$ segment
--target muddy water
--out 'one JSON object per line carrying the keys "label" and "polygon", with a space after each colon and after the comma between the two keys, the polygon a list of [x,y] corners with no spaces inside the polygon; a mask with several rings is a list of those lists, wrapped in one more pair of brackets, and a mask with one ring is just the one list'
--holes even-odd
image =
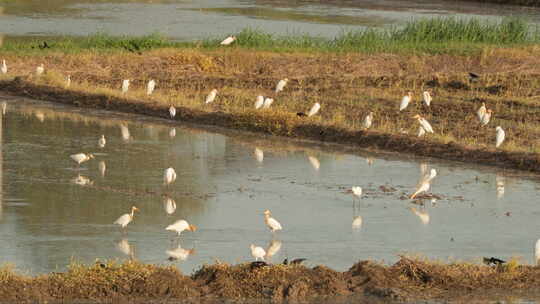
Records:
{"label": "muddy water", "polygon": [[297,32],[332,37],[343,31],[365,27],[401,24],[414,18],[450,15],[461,17],[479,17],[491,19],[499,19],[505,16],[515,16],[526,18],[535,23],[540,23],[540,9],[512,6],[441,0],[430,1],[422,0],[378,0],[360,1],[342,0],[334,1],[214,0],[182,1],[166,0],[78,0],[74,1],[58,0],[45,1],[31,0],[0,0],[0,34],[13,35],[85,35],[103,31],[115,35],[143,35],[157,32],[178,40],[190,40],[208,37],[219,37],[250,27],[278,34],[288,34]]}
{"label": "muddy water", "polygon": [[[2,119],[1,146],[0,261],[13,263],[20,269],[35,273],[63,270],[71,259],[88,263],[98,259],[137,259],[146,263],[177,263],[182,270],[189,273],[201,265],[219,260],[233,263],[251,260],[249,246],[253,243],[267,248],[272,244],[276,252],[273,261],[299,257],[307,257],[310,265],[324,264],[343,271],[360,259],[375,259],[391,263],[402,253],[422,254],[431,258],[479,261],[481,256],[520,257],[525,263],[533,263],[533,246],[540,236],[539,207],[540,185],[534,177],[488,168],[363,152],[348,154],[343,151],[243,133],[215,133],[198,128],[171,124],[165,120],[76,109],[46,103],[9,99]],[[441,199],[424,201],[425,207],[400,198],[413,190],[424,166],[438,170],[432,189]],[[179,241],[163,228],[182,217],[200,228],[197,232],[184,234]],[[129,210],[133,204],[140,209],[125,235],[112,222]],[[264,225],[263,212],[269,208],[285,229],[272,235]],[[163,169],[173,166],[179,175],[176,181],[169,189],[162,185]],[[96,157],[77,168],[68,156],[80,152],[93,152]],[[346,190],[356,185],[364,187],[364,196],[356,201]],[[98,148],[97,141],[102,133],[107,140],[105,148]],[[181,258],[173,262],[166,260],[172,254]]]}

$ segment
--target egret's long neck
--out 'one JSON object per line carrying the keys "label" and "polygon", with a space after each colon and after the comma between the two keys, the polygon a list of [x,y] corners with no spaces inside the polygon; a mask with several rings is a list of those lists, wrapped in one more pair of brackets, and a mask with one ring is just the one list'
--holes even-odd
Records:
{"label": "egret's long neck", "polygon": [[134,216],[134,211],[136,210],[132,209],[131,214],[131,218],[135,217]]}

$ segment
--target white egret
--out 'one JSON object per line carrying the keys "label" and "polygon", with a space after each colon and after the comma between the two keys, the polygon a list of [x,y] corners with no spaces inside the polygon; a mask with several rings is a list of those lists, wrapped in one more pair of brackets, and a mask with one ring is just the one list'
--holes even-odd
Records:
{"label": "white egret", "polygon": [[425,104],[429,107],[432,100],[432,98],[429,91],[424,91],[423,94],[423,100]]}
{"label": "white egret", "polygon": [[288,81],[288,78],[283,78],[285,79],[280,80],[276,86],[275,91],[276,94],[283,90]]}
{"label": "white egret", "polygon": [[164,185],[168,186],[169,185],[175,181],[177,177],[177,175],[175,171],[172,167],[168,167],[170,168],[165,169],[163,178],[164,182]]}
{"label": "white egret", "polygon": [[70,155],[70,158],[74,161],[80,166],[80,164],[94,158],[94,157],[92,154],[88,153],[89,154],[81,153],[77,153],[79,154],[74,154]]}
{"label": "white egret", "polygon": [[2,65],[0,69],[0,70],[2,73],[3,74],[7,74],[8,69],[7,66],[6,61],[4,58],[2,61]]}
{"label": "white egret", "polygon": [[353,186],[351,190],[352,190],[353,195],[359,198],[361,197],[362,193],[362,188],[359,186]]}
{"label": "white egret", "polygon": [[169,131],[169,136],[170,138],[174,138],[176,135],[176,130],[175,128],[171,128]]}
{"label": "white egret", "polygon": [[207,96],[205,100],[205,102],[206,104],[211,103],[215,100],[217,93],[218,92],[217,89],[213,89]]}
{"label": "white egret", "polygon": [[255,148],[254,153],[256,160],[260,163],[262,163],[264,158],[264,152],[260,149],[256,147]]}
{"label": "white egret", "polygon": [[78,185],[83,186],[93,185],[93,181],[92,181],[87,177],[83,176],[79,174],[79,175],[71,180],[71,182]]}
{"label": "white egret", "polygon": [[271,213],[268,209],[264,211],[265,221],[266,224],[272,232],[279,231],[277,230],[282,230],[282,227],[280,223],[275,219],[271,217]]}
{"label": "white egret", "polygon": [[44,122],[45,118],[45,114],[41,111],[40,112],[39,110],[35,112],[35,115],[37,119],[41,122]]}
{"label": "white egret", "polygon": [[189,231],[193,232],[197,230],[197,227],[193,225],[190,225],[187,221],[182,219],[177,221],[170,225],[165,228],[165,230],[177,232],[178,236],[179,237],[183,231]]}
{"label": "white egret", "polygon": [[482,126],[484,126],[488,124],[492,115],[492,113],[493,113],[491,109],[487,109],[486,113],[482,116],[482,120],[481,121]]}
{"label": "white egret", "polygon": [[282,242],[278,240],[271,240],[268,247],[267,246],[265,257],[269,259],[280,251],[282,244]]}
{"label": "white egret", "polygon": [[191,255],[195,253],[195,249],[183,249],[179,243],[176,249],[166,250],[166,254],[169,256],[168,260],[171,261],[178,260],[182,261],[186,261],[190,255]]}
{"label": "white egret", "polygon": [[418,131],[418,137],[423,137],[425,134],[426,133],[424,128],[420,125]]}
{"label": "white egret", "polygon": [[412,207],[408,209],[410,209],[416,216],[418,216],[422,223],[425,225],[429,224],[430,220],[430,218],[429,214],[425,211],[417,210],[416,208]]}
{"label": "white egret", "polygon": [[165,212],[169,215],[173,214],[175,212],[176,208],[176,202],[171,198],[166,196],[163,200],[164,208]]}
{"label": "white egret", "polygon": [[153,92],[155,88],[156,84],[155,80],[151,79],[147,84],[147,89],[146,93],[147,95],[151,95]]}
{"label": "white egret", "polygon": [[265,98],[264,100],[264,97],[262,95],[258,95],[260,96],[257,96],[255,103],[255,109],[259,109],[263,106]]}
{"label": "white egret", "polygon": [[252,256],[254,257],[257,262],[259,258],[260,259],[264,261],[264,256],[265,258],[266,254],[265,250],[261,247],[256,246],[253,244],[251,244],[250,247]]}
{"label": "white egret", "polygon": [[363,122],[363,126],[365,129],[369,129],[371,127],[373,120],[373,112],[369,112],[365,117]]}
{"label": "white egret", "polygon": [[404,110],[408,105],[412,99],[412,92],[408,92],[407,95],[406,95],[402,97],[400,105],[399,110],[400,111]]}
{"label": "white egret", "polygon": [[540,265],[540,239],[538,239],[535,245],[535,259],[536,265]]}
{"label": "white egret", "polygon": [[127,142],[132,139],[129,129],[128,129],[127,125],[123,124],[120,124],[121,134],[122,138],[124,142]]}
{"label": "white egret", "polygon": [[363,220],[361,216],[356,216],[355,218],[354,216],[352,223],[352,227],[353,229],[357,229],[361,228]]}
{"label": "white egret", "polygon": [[429,190],[430,186],[432,180],[436,177],[437,173],[435,169],[430,169],[430,174],[426,176],[427,175],[422,176],[420,181],[418,185],[417,186],[416,191],[412,194],[410,198],[413,199],[419,194],[423,192],[427,192]]}
{"label": "white egret", "polygon": [[496,148],[497,148],[502,144],[505,139],[505,131],[499,126],[497,126],[496,129]]}
{"label": "white egret", "polygon": [[483,102],[481,106],[477,111],[477,115],[480,122],[482,122],[483,117],[486,113],[486,106],[484,102]]}
{"label": "white egret", "polygon": [[6,115],[7,105],[7,104],[4,100],[1,104],[2,111],[2,115]]}
{"label": "white egret", "polygon": [[36,75],[39,76],[43,74],[44,72],[44,64],[40,64],[36,69]]}
{"label": "white egret", "polygon": [[103,160],[98,163],[98,168],[100,173],[102,177],[104,177],[106,172],[106,165],[105,160],[104,162]]}
{"label": "white egret", "polygon": [[418,114],[413,117],[413,118],[417,119],[420,124],[426,132],[430,133],[434,133],[432,127],[428,121],[424,118]]}
{"label": "white egret", "polygon": [[263,107],[261,108],[265,109],[268,109],[270,107],[274,100],[271,98],[267,98],[264,100]]}
{"label": "white egret", "polygon": [[421,180],[424,181],[426,180],[430,182],[437,176],[437,170],[432,168],[429,173],[427,172],[424,173]]}
{"label": "white egret", "polygon": [[314,169],[318,171],[320,167],[320,162],[316,157],[312,156],[308,156],[308,159]]}
{"label": "white egret", "polygon": [[129,79],[125,79],[124,81],[123,79],[122,85],[122,89],[121,87],[122,93],[123,94],[127,94],[127,93],[129,89],[130,81]]}
{"label": "white egret", "polygon": [[372,157],[367,157],[366,159],[366,163],[370,166],[372,166],[374,162],[375,159]]}
{"label": "white egret", "polygon": [[116,247],[119,251],[128,256],[131,258],[133,258],[134,252],[133,248],[130,245],[127,239],[121,239],[116,245]]}
{"label": "white egret", "polygon": [[169,109],[169,113],[171,118],[174,118],[176,114],[176,109],[172,104]]}
{"label": "white egret", "polygon": [[236,39],[236,37],[234,36],[230,36],[228,37],[222,41],[221,41],[220,45],[229,45],[233,43]]}
{"label": "white egret", "polygon": [[68,88],[70,87],[71,83],[71,76],[69,75],[67,75],[66,79],[66,83],[65,87]]}
{"label": "white egret", "polygon": [[318,102],[314,104],[308,113],[307,116],[310,117],[314,115],[319,111],[320,107],[321,107],[319,103]]}
{"label": "white egret", "polygon": [[106,140],[104,135],[101,135],[101,136],[98,141],[98,147],[100,148],[104,148],[106,144]]}
{"label": "white egret", "polygon": [[134,216],[134,212],[139,210],[137,207],[133,206],[132,205],[131,212],[132,213],[128,213],[124,214],[117,219],[114,223],[114,224],[118,225],[122,228],[126,228],[127,225],[133,220]]}

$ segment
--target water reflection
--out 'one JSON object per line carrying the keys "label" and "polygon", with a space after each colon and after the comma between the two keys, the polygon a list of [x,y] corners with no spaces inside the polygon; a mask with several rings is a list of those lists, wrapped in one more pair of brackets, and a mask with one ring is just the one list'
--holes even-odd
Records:
{"label": "water reflection", "polygon": [[196,253],[194,248],[190,249],[185,249],[181,247],[181,244],[178,244],[176,248],[168,250],[166,250],[166,254],[169,256],[168,259],[169,261],[173,261],[177,260],[181,261],[185,261],[189,258],[188,257]]}
{"label": "water reflection", "polygon": [[260,163],[262,163],[264,159],[264,151],[257,147],[255,147],[254,152],[255,159]]}
{"label": "water reflection", "polygon": [[173,214],[175,212],[176,208],[176,203],[172,198],[165,196],[163,200],[164,208],[165,212],[169,215]]}
{"label": "water reflection", "polygon": [[101,160],[102,161],[99,161],[98,165],[98,169],[100,173],[101,177],[105,177],[106,169],[106,165],[105,161]]}
{"label": "water reflection", "polygon": [[320,166],[320,161],[314,156],[312,156],[308,155],[308,159],[313,168],[317,171],[319,170]]}
{"label": "water reflection", "polygon": [[128,240],[124,238],[125,239],[120,240],[116,245],[117,250],[129,257],[129,259],[133,260],[135,259],[134,254],[134,247],[129,244]]}
{"label": "water reflection", "polygon": [[169,131],[169,136],[170,138],[174,138],[176,135],[176,130],[175,128],[171,128]]}
{"label": "water reflection", "polygon": [[93,181],[91,181],[88,177],[84,176],[83,176],[79,174],[79,175],[71,180],[71,182],[78,185],[83,186],[93,185]]}
{"label": "water reflection", "polygon": [[499,199],[503,198],[505,190],[505,180],[504,176],[497,174],[496,175],[496,190],[497,198]]}
{"label": "water reflection", "polygon": [[430,223],[430,217],[427,211],[425,210],[419,210],[413,207],[411,207],[410,210],[419,218],[422,223],[422,224],[427,225]]}
{"label": "water reflection", "polygon": [[266,250],[266,254],[265,258],[267,261],[271,261],[272,257],[277,254],[280,250],[282,245],[282,242],[278,240],[272,239],[269,243],[267,248]]}
{"label": "water reflection", "polygon": [[130,134],[130,132],[127,125],[123,124],[121,124],[119,125],[121,132],[121,134],[123,141],[127,143],[128,142],[132,140],[133,138]]}

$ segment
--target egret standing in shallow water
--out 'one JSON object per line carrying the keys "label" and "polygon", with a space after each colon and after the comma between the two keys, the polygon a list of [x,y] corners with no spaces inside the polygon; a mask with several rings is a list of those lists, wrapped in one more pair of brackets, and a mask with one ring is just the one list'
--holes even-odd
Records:
{"label": "egret standing in shallow water", "polygon": [[156,83],[153,79],[149,81],[147,85],[147,92],[146,92],[148,96],[152,94],[155,88]]}
{"label": "egret standing in shallow water", "polygon": [[251,244],[250,247],[252,256],[254,257],[257,262],[259,258],[260,259],[264,261],[265,255],[266,257],[266,253],[265,251],[262,247],[256,246],[253,244]]}
{"label": "egret standing in shallow water", "polygon": [[258,95],[260,96],[257,96],[255,103],[255,109],[259,109],[263,106],[264,102],[264,97],[262,95]]}
{"label": "egret standing in shallow water", "polygon": [[2,65],[0,69],[0,70],[2,73],[3,74],[7,74],[8,69],[7,66],[5,59],[2,60]]}
{"label": "egret standing in shallow water", "polygon": [[236,37],[234,36],[230,36],[228,37],[222,41],[221,41],[220,45],[229,45],[233,43],[236,39]]}
{"label": "egret standing in shallow water", "polygon": [[497,148],[502,144],[505,139],[505,131],[499,126],[497,126],[496,129],[496,148]]}
{"label": "egret standing in shallow water", "polygon": [[165,230],[172,231],[176,232],[178,235],[179,238],[181,234],[184,231],[189,231],[193,232],[197,230],[197,227],[193,225],[190,225],[187,221],[182,219],[177,221],[170,225],[165,228]]}
{"label": "egret standing in shallow water", "polygon": [[422,176],[420,181],[415,192],[412,194],[410,198],[413,199],[419,194],[423,192],[427,192],[429,190],[431,181],[436,177],[437,173],[435,169],[431,169],[429,175],[426,175]]}
{"label": "egret standing in shallow water", "polygon": [[266,224],[272,232],[273,234],[275,231],[282,230],[282,227],[280,223],[275,219],[271,217],[271,213],[268,209],[264,211],[265,221]]}
{"label": "egret standing in shallow water", "polygon": [[122,228],[125,229],[128,224],[133,220],[134,216],[134,212],[139,210],[137,207],[133,206],[132,205],[131,212],[132,213],[128,213],[124,214],[117,219],[114,223],[114,224],[118,225]]}
{"label": "egret standing in shallow water", "polygon": [[283,78],[285,79],[280,80],[276,86],[275,91],[276,94],[283,90],[288,81],[288,78]]}
{"label": "egret standing in shallow water", "polygon": [[369,112],[368,115],[366,115],[364,119],[363,126],[366,130],[370,128],[372,124],[373,120],[373,112]]}
{"label": "egret standing in shallow water", "polygon": [[409,91],[406,95],[402,97],[399,109],[399,111],[406,109],[412,99],[412,92]]}
{"label": "egret standing in shallow water", "polygon": [[175,170],[171,167],[166,169],[165,169],[163,178],[164,182],[164,185],[168,186],[169,185],[175,181],[177,177]]}
{"label": "egret standing in shallow water", "polygon": [[36,75],[39,76],[43,74],[44,72],[44,64],[40,64],[36,69]]}
{"label": "egret standing in shallow water", "polygon": [[424,118],[418,114],[413,117],[413,118],[417,119],[420,124],[426,132],[430,133],[434,133],[432,127],[428,121]]}
{"label": "egret standing in shallow water", "polygon": [[129,89],[130,81],[129,79],[125,79],[124,81],[123,79],[122,85],[122,89],[121,87],[122,93],[122,94],[126,95]]}
{"label": "egret standing in shallow water", "polygon": [[362,192],[362,188],[359,186],[353,186],[351,190],[354,196],[359,197],[357,198],[361,198]]}
{"label": "egret standing in shallow water", "polygon": [[205,100],[205,102],[206,104],[211,103],[214,101],[217,95],[217,89],[213,89],[207,96]]}
{"label": "egret standing in shallow water", "polygon": [[171,119],[175,117],[176,113],[176,109],[175,107],[171,105],[169,109],[169,112]]}
{"label": "egret standing in shallow water", "polygon": [[424,91],[423,94],[423,100],[425,104],[429,107],[432,100],[432,98],[429,91]]}
{"label": "egret standing in shallow water", "polygon": [[98,141],[98,147],[100,148],[104,148],[106,144],[106,140],[104,135],[101,135],[100,139]]}
{"label": "egret standing in shallow water", "polygon": [[76,154],[70,155],[70,158],[74,161],[80,166],[80,164],[94,158],[95,157],[91,154],[89,153],[87,154],[83,153],[80,153]]}

